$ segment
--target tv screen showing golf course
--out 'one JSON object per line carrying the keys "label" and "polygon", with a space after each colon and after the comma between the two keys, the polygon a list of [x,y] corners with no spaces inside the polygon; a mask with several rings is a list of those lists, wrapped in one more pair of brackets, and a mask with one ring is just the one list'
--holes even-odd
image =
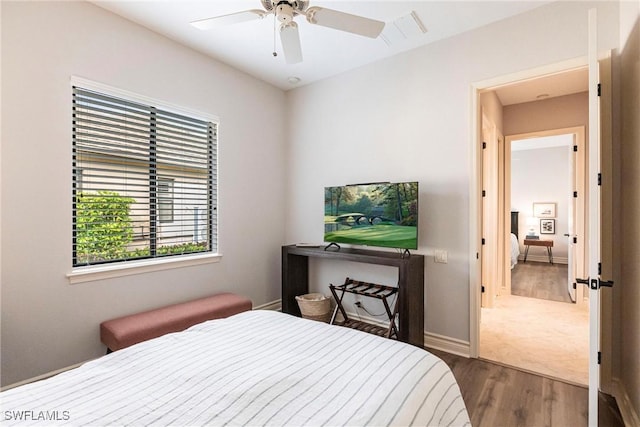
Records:
{"label": "tv screen showing golf course", "polygon": [[382,183],[351,185],[335,187],[325,187],[324,220],[324,242],[408,249],[417,249],[418,229],[418,182],[403,182],[401,183]]}

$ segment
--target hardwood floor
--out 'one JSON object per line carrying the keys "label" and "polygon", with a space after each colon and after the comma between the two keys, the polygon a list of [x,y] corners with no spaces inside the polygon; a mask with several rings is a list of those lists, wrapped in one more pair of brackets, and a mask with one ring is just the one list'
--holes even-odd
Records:
{"label": "hardwood floor", "polygon": [[567,280],[568,268],[566,264],[554,264],[529,261],[525,263],[519,261],[511,272],[511,294],[520,296],[550,300],[570,303],[572,302],[567,289]]}
{"label": "hardwood floor", "polygon": [[[554,426],[570,427],[588,426],[588,389],[541,376],[521,371],[478,359],[470,359],[431,349],[427,349],[442,359],[450,366],[459,384],[473,427],[489,426],[493,427],[506,426]],[[614,399],[601,394],[599,405],[599,426],[625,427]]]}

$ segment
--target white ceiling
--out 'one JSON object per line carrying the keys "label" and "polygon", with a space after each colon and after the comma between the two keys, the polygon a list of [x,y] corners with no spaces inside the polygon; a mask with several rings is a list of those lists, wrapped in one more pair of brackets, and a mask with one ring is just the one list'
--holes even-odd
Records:
{"label": "white ceiling", "polygon": [[[251,21],[206,31],[199,30],[190,25],[191,21],[252,9],[262,9],[260,0],[90,0],[95,4],[220,61],[285,90],[333,76],[375,61],[528,11],[550,2],[541,0],[493,1],[373,1],[311,0],[308,6],[320,6],[383,21],[389,23],[414,11],[427,29],[427,33],[389,45],[381,38],[372,39],[310,24],[301,15],[295,19],[298,24],[304,61],[298,64],[289,65],[285,63],[277,35],[275,42],[278,56],[274,57],[274,22],[272,14],[263,20]],[[293,84],[288,81],[288,77],[298,77],[301,82]]]}

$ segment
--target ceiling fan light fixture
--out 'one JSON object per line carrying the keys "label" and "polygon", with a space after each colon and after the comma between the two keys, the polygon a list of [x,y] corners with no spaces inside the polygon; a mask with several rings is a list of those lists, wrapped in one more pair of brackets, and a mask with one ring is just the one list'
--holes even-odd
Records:
{"label": "ceiling fan light fixture", "polygon": [[289,3],[284,2],[277,5],[275,12],[278,20],[284,24],[286,23],[293,22],[294,14],[294,9]]}
{"label": "ceiling fan light fixture", "polygon": [[330,9],[315,7],[308,8],[308,0],[260,0],[265,10],[248,10],[190,22],[195,27],[204,30],[263,18],[268,15],[274,14],[274,45],[273,56],[278,57],[275,48],[275,28],[276,20],[280,22],[280,37],[285,58],[287,64],[295,64],[302,61],[301,44],[297,25],[293,18],[299,15],[305,15],[309,23],[318,25],[372,38],[377,38],[385,26],[384,22]]}

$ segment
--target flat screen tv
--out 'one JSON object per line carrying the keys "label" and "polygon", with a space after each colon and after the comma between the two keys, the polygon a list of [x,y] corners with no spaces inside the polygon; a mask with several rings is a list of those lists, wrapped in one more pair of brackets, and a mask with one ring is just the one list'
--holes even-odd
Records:
{"label": "flat screen tv", "polygon": [[334,187],[325,187],[324,220],[324,242],[408,249],[417,249],[418,233],[418,182],[403,182],[401,183],[381,183],[350,185]]}

